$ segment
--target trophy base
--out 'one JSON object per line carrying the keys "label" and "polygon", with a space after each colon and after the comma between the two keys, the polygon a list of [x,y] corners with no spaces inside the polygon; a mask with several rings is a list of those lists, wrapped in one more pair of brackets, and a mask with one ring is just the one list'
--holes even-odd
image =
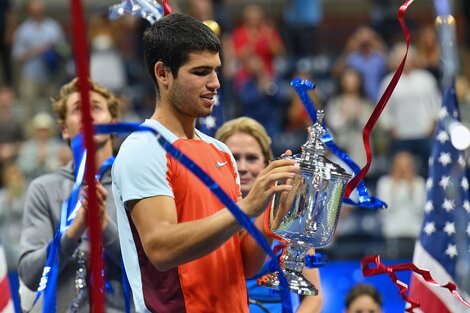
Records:
{"label": "trophy base", "polygon": [[[314,285],[307,280],[301,275],[296,272],[286,269],[283,270],[284,274],[289,285],[291,292],[306,296],[317,296],[318,292]],[[269,273],[263,276],[257,280],[257,284],[269,288],[276,290],[280,290],[279,286],[280,284],[278,276],[278,271],[273,273]]]}

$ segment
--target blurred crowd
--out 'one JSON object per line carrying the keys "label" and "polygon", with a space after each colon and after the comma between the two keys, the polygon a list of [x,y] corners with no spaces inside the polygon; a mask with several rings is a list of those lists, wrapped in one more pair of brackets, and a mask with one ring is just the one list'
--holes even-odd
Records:
{"label": "blurred crowd", "polygon": [[[226,120],[241,116],[252,117],[261,123],[272,137],[275,156],[289,149],[297,153],[307,137],[306,128],[312,124],[301,102],[289,82],[294,78],[310,79],[317,87],[309,93],[317,108],[326,111],[326,123],[338,144],[362,167],[366,161],[362,138],[362,129],[402,59],[405,52],[404,38],[395,17],[400,1],[372,1],[373,11],[367,12],[353,24],[343,25],[341,35],[347,38],[340,46],[330,44],[324,30],[334,26],[324,13],[324,0],[304,0],[274,1],[276,8],[269,1],[255,0],[169,0],[173,10],[185,12],[202,21],[216,21],[211,24],[221,37],[223,66],[219,75],[222,86],[221,96]],[[20,4],[9,0],[0,0],[0,231],[11,270],[16,269],[24,197],[30,181],[39,175],[53,171],[71,161],[70,149],[60,138],[52,114],[50,99],[56,95],[59,87],[75,75],[71,36],[69,12],[50,8],[41,0],[30,0]],[[366,183],[371,193],[388,203],[389,208],[378,213],[353,207],[345,207],[340,218],[336,242],[327,252],[334,258],[353,258],[375,253],[394,258],[409,258],[412,254],[414,241],[419,233],[426,195],[425,182],[434,126],[438,115],[441,98],[440,91],[439,46],[432,9],[429,14],[413,22],[413,13],[409,14],[412,36],[412,43],[403,75],[378,123],[371,134],[374,159]],[[139,122],[151,115],[154,104],[154,89],[145,68],[141,47],[141,36],[149,22],[138,17],[125,16],[113,21],[108,18],[108,6],[95,4],[87,9],[87,29],[91,78],[118,94],[123,121]],[[461,62],[462,73],[456,82],[463,123],[470,123],[470,86],[465,62]],[[464,25],[461,56],[468,55],[470,33]],[[460,1],[460,16],[464,22],[470,19],[468,1]],[[416,227],[401,227],[400,220],[406,220]]]}

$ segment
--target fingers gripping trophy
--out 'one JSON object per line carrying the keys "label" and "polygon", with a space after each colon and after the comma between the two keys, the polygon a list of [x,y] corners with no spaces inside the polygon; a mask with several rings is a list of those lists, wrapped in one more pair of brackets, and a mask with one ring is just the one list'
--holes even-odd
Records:
{"label": "fingers gripping trophy", "polygon": [[[317,113],[317,122],[308,128],[309,137],[302,147],[301,155],[287,156],[282,157],[295,159],[300,168],[300,173],[292,179],[284,181],[278,181],[277,184],[289,184],[293,186],[292,190],[288,192],[279,192],[274,195],[270,212],[269,225],[270,231],[285,242],[286,250],[281,257],[282,270],[289,284],[291,291],[303,295],[316,295],[318,292],[314,285],[302,276],[301,272],[305,265],[305,258],[308,250],[314,248],[321,248],[330,244],[336,228],[346,184],[351,177],[343,168],[324,157],[325,147],[321,140],[326,130],[321,126],[324,113],[320,109]],[[258,280],[258,284],[275,289],[279,289],[279,281],[276,272],[265,275]]]}

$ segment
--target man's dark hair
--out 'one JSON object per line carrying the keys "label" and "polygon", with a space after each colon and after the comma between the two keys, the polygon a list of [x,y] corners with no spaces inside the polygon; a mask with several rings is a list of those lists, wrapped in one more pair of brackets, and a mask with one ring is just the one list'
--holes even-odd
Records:
{"label": "man's dark hair", "polygon": [[165,66],[170,69],[175,78],[179,69],[183,64],[187,62],[189,54],[193,52],[204,51],[208,51],[216,53],[220,51],[220,41],[210,28],[201,22],[187,15],[179,13],[174,13],[164,17],[159,20],[146,30],[143,38],[144,42],[144,56],[148,71],[156,87],[157,99],[159,95],[158,85],[154,73],[154,66],[159,61],[163,62]]}

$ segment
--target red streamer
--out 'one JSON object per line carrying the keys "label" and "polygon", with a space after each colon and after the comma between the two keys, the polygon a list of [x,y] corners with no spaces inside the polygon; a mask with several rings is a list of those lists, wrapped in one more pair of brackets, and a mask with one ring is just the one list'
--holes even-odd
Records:
{"label": "red streamer", "polygon": [[280,244],[276,246],[274,250],[273,251],[275,255],[282,249],[282,253],[279,259],[280,265],[282,268],[283,266],[283,257],[286,253],[286,249],[288,244],[287,240],[286,240],[272,232],[271,228],[270,227],[270,215],[272,207],[272,203],[270,203],[264,213],[264,229],[267,235],[271,238],[278,241]]}
{"label": "red streamer", "polygon": [[166,16],[170,14],[171,14],[172,8],[169,6],[168,1],[169,0],[163,0],[164,16]]}
{"label": "red streamer", "polygon": [[353,177],[346,187],[345,193],[344,197],[348,197],[366,175],[370,167],[372,160],[372,155],[370,145],[370,132],[376,123],[387,103],[401,76],[406,60],[411,39],[409,31],[404,21],[404,15],[408,7],[414,0],[406,0],[401,6],[398,13],[398,18],[403,32],[406,38],[406,52],[391,81],[384,92],[371,115],[363,130],[363,140],[367,158],[367,163],[355,177]]}
{"label": "red streamer", "polygon": [[[380,274],[387,274],[398,287],[399,289],[399,293],[405,301],[411,305],[404,311],[413,313],[415,309],[420,307],[420,303],[407,295],[408,285],[399,280],[395,272],[405,271],[410,270],[419,275],[425,280],[425,282],[433,286],[436,286],[448,289],[453,295],[457,299],[465,305],[470,308],[470,304],[463,299],[458,292],[455,283],[449,282],[444,285],[438,284],[432,277],[428,270],[417,267],[414,263],[410,262],[388,266],[384,265],[380,260],[380,256],[377,255],[371,256],[364,257],[361,261],[361,267],[364,277],[372,276]],[[374,267],[370,267],[371,263]]]}
{"label": "red streamer", "polygon": [[81,100],[82,123],[84,132],[84,141],[87,152],[85,179],[89,189],[89,205],[90,209],[87,212],[87,222],[90,239],[91,252],[90,255],[90,267],[91,275],[90,279],[91,295],[91,312],[95,313],[100,313],[104,312],[104,283],[102,274],[103,268],[103,261],[101,253],[101,231],[97,200],[95,180],[95,158],[94,131],[90,114],[89,81],[88,53],[83,11],[81,3],[81,0],[71,0],[72,29],[73,41],[73,49],[75,57],[77,77],[78,77]]}

